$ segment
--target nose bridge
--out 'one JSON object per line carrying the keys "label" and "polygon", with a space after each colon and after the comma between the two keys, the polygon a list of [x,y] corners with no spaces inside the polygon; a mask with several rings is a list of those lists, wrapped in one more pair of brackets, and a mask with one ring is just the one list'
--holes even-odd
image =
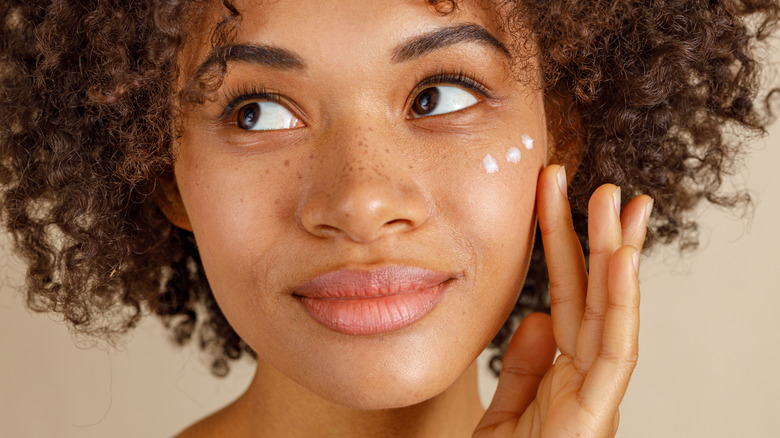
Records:
{"label": "nose bridge", "polygon": [[[340,208],[353,210],[363,205],[377,207],[378,202],[388,203],[392,191],[400,189],[404,184],[402,176],[397,171],[395,181],[389,176],[389,168],[398,167],[398,157],[391,157],[391,147],[383,147],[384,140],[381,135],[375,135],[375,128],[365,125],[361,126],[357,124],[349,128],[343,127],[334,129],[329,138],[320,148],[319,154],[321,158],[318,171],[321,175],[319,179],[319,185],[335,201],[341,202]],[[346,212],[351,215],[356,212]]]}
{"label": "nose bridge", "polygon": [[418,227],[426,220],[428,214],[425,196],[418,184],[409,173],[409,167],[393,140],[393,134],[376,124],[369,124],[367,117],[356,117],[354,123],[340,123],[325,135],[312,159],[312,178],[306,194],[302,200],[300,218],[304,227],[309,233],[321,237],[341,236],[357,242],[369,242],[391,234],[402,233]]}

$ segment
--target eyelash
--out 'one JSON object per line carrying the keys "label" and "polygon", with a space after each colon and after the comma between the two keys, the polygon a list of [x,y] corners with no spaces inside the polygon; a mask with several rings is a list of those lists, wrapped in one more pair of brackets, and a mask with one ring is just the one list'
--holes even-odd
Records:
{"label": "eyelash", "polygon": [[479,79],[472,73],[464,71],[452,72],[448,72],[442,69],[440,73],[417,80],[417,85],[413,91],[412,95],[415,96],[424,89],[434,86],[448,84],[458,85],[475,92],[485,98],[491,98],[491,94],[489,89],[483,85],[484,80]]}
{"label": "eyelash", "polygon": [[[415,96],[424,89],[438,85],[449,84],[458,85],[475,92],[485,98],[491,98],[490,90],[472,73],[463,71],[453,72],[448,72],[442,69],[440,73],[417,80],[412,95]],[[244,102],[254,100],[263,100],[278,103],[282,103],[282,99],[279,95],[267,92],[264,87],[259,89],[252,85],[247,85],[243,84],[236,88],[225,93],[224,98],[224,109],[221,118],[226,120],[230,119],[235,110]]]}
{"label": "eyelash", "polygon": [[256,100],[262,100],[277,103],[282,103],[282,98],[276,94],[267,92],[264,87],[259,89],[252,85],[240,85],[240,86],[225,93],[224,98],[224,109],[221,118],[225,119],[229,119],[236,109],[242,104],[247,101]]}

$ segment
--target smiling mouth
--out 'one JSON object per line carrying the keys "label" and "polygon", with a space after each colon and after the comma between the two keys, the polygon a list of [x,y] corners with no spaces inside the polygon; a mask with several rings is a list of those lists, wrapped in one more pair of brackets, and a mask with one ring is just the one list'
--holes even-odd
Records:
{"label": "smiling mouth", "polygon": [[335,331],[350,335],[365,335],[383,333],[401,329],[412,324],[431,312],[443,297],[453,277],[452,275],[414,267],[398,266],[391,266],[371,271],[347,270],[334,271],[316,277],[296,290],[295,295],[309,315],[319,323]]}

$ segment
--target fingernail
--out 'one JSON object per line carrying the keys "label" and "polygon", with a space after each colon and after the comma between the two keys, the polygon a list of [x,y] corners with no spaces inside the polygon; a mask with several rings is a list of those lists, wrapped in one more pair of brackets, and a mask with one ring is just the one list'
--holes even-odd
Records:
{"label": "fingernail", "polygon": [[613,193],[613,199],[615,206],[616,212],[618,217],[620,217],[621,205],[621,190],[619,186]]}
{"label": "fingernail", "polygon": [[645,216],[646,216],[645,220],[645,224],[647,225],[651,216],[653,210],[654,204],[654,200],[650,199],[652,200],[649,203],[646,207]]}
{"label": "fingernail", "polygon": [[559,188],[564,197],[567,197],[567,180],[565,168],[564,165],[563,167],[562,165],[557,173],[557,177]]}
{"label": "fingernail", "polygon": [[640,256],[640,250],[638,249],[634,251],[633,258],[633,262],[635,270],[635,273],[639,274],[638,273]]}

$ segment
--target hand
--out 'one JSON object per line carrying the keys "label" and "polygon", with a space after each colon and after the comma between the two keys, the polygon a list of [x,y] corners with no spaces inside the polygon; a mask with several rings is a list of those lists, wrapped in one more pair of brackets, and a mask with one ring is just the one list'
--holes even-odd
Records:
{"label": "hand", "polygon": [[[565,192],[565,170],[553,164],[542,171],[539,178],[537,201],[539,220],[549,270],[552,317],[537,312],[525,318],[513,337],[506,352],[496,394],[474,433],[474,437],[614,437],[619,419],[618,407],[624,395],[638,357],[639,291],[637,275],[639,252],[644,243],[648,214],[652,206],[652,199],[645,195],[635,198],[618,214],[614,203],[620,204],[619,189],[610,183],[599,187],[589,201],[590,273],[587,272],[579,242],[573,228],[569,204]],[[561,353],[553,364],[557,346]],[[562,176],[564,191],[558,185]]]}

